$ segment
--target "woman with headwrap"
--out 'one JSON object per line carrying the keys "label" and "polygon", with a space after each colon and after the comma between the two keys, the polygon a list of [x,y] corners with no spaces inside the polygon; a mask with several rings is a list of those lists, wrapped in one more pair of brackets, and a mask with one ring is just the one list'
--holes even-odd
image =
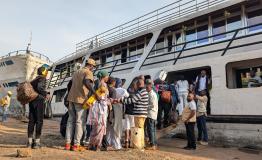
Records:
{"label": "woman with headwrap", "polygon": [[[89,109],[89,113],[87,123],[92,126],[92,130],[90,134],[90,149],[92,150],[96,150],[101,148],[102,142],[104,135],[106,135],[106,128],[108,112],[108,105],[110,105],[109,99],[107,98],[108,94],[108,90],[107,90],[106,95],[101,97],[101,100],[95,102],[91,108]],[[97,89],[100,87],[105,87],[107,88],[107,83],[109,76],[108,72],[103,70],[101,71],[99,71],[97,75],[98,81]]]}
{"label": "woman with headwrap", "polygon": [[[34,90],[38,93],[38,97],[34,100],[29,103],[29,114],[28,133],[28,140],[27,147],[31,147],[35,149],[39,148],[41,147],[40,142],[40,137],[42,132],[44,113],[45,103],[45,99],[46,99],[50,98],[46,90],[46,77],[48,72],[47,68],[43,67],[39,67],[37,71],[38,76],[31,82],[31,84]],[[33,142],[34,129],[35,131],[35,138]]]}
{"label": "woman with headwrap", "polygon": [[[122,127],[123,109],[123,104],[121,103],[115,103],[117,104],[113,104],[113,113],[114,117],[113,120],[113,124],[108,126],[108,129],[107,140],[110,145],[117,150],[123,149],[122,148],[121,142],[122,132]],[[116,82],[115,86],[116,94],[116,99],[119,99],[123,97],[127,97],[129,96],[128,92],[124,89],[122,87],[122,80],[118,78],[115,78]]]}

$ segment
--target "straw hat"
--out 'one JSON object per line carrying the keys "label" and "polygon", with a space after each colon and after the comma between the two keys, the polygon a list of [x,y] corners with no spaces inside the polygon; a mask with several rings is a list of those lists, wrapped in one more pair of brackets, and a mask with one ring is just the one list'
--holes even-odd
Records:
{"label": "straw hat", "polygon": [[96,65],[96,63],[94,59],[90,58],[89,58],[87,62],[87,64],[91,65],[95,67]]}

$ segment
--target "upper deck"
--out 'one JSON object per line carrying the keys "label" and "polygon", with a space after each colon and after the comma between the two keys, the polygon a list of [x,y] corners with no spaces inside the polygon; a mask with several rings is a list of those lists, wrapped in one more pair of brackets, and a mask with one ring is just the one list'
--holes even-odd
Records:
{"label": "upper deck", "polygon": [[[125,23],[94,36],[76,44],[76,51],[58,60],[57,63],[60,64],[72,59],[73,58],[77,58],[82,56],[88,52],[92,52],[102,48],[122,42],[151,32],[154,28],[159,27],[164,27],[163,25],[167,26],[180,22],[176,20],[183,18],[184,22],[185,21],[194,17],[196,13],[206,13],[214,11],[214,9],[222,8],[232,4],[240,2],[244,0],[181,0],[177,0],[170,4],[148,13]],[[222,4],[222,6],[220,7],[217,6]]]}
{"label": "upper deck", "polygon": [[[261,23],[262,13],[262,1],[258,0],[252,1],[232,0],[230,1],[225,1],[207,9],[177,19],[160,25],[133,35],[92,49],[84,50],[55,64],[52,83],[51,87],[58,86],[67,81],[75,70],[75,63],[81,63],[86,55],[92,57],[97,61],[98,67],[96,71],[103,69],[107,70],[111,74],[116,75],[128,73],[166,66],[192,61],[198,59],[209,58],[222,55],[222,52],[236,48],[235,44],[249,49],[245,46],[259,44],[261,39],[261,33],[262,27]],[[254,42],[251,44],[246,44],[249,42]],[[258,46],[250,49],[258,48]]]}

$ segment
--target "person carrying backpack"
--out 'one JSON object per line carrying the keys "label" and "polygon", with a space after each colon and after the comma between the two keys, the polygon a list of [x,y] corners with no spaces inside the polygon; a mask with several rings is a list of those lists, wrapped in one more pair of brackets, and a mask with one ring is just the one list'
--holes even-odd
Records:
{"label": "person carrying backpack", "polygon": [[[38,76],[32,81],[31,80],[31,84],[33,88],[38,94],[38,96],[33,100],[29,102],[29,114],[28,133],[28,140],[27,147],[30,148],[36,149],[41,148],[40,142],[40,138],[42,133],[43,121],[44,115],[45,101],[46,99],[50,99],[50,96],[46,90],[46,78],[48,71],[45,67],[41,66],[43,67],[38,68],[37,72]],[[33,141],[33,137],[34,131],[35,129],[35,138]]]}

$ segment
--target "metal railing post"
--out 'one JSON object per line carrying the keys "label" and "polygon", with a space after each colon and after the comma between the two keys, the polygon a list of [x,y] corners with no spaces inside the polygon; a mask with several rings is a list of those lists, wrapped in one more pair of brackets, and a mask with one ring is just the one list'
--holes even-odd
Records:
{"label": "metal railing post", "polygon": [[226,53],[228,49],[236,37],[239,31],[240,30],[236,30],[234,34],[229,42],[221,55],[222,56],[224,56]]}
{"label": "metal railing post", "polygon": [[158,24],[158,9],[157,11],[157,26]]}
{"label": "metal railing post", "polygon": [[181,55],[185,48],[187,43],[184,43],[183,47],[182,48],[174,62],[173,65],[175,65],[178,59]]}
{"label": "metal railing post", "polygon": [[116,66],[118,62],[118,61],[117,59],[110,73],[109,74],[110,77],[111,75],[114,70],[114,69]]}
{"label": "metal railing post", "polygon": [[196,2],[195,7],[196,11],[198,11],[198,6],[197,8],[198,5],[197,0],[194,1]]}
{"label": "metal railing post", "polygon": [[137,26],[138,24],[137,28],[138,26],[137,30],[139,33],[139,17],[138,19]]}

